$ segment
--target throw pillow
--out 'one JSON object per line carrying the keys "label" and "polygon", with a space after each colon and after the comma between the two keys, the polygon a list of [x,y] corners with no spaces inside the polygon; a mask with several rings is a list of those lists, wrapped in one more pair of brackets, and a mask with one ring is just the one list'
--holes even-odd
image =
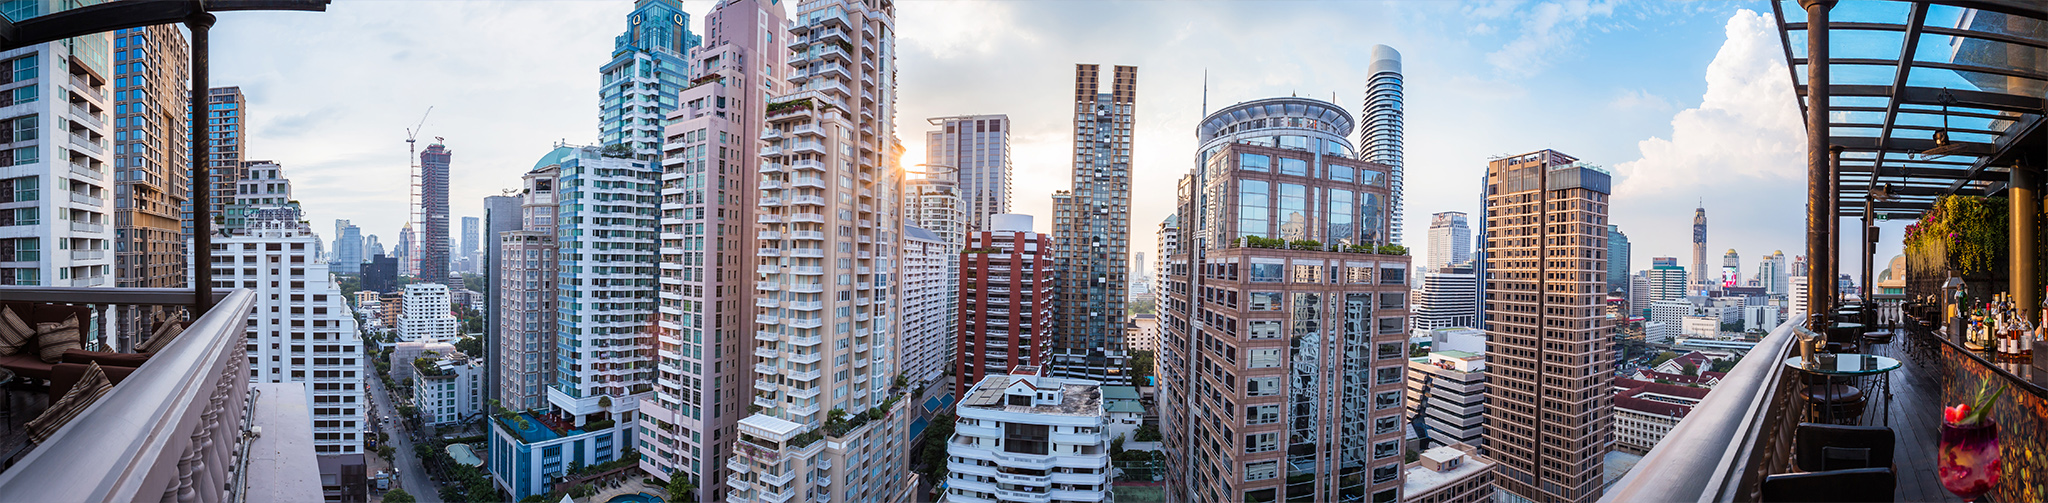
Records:
{"label": "throw pillow", "polygon": [[53,364],[61,362],[63,353],[68,350],[82,349],[78,318],[74,315],[66,318],[62,323],[43,323],[38,325],[36,340],[38,347],[38,356],[43,362]]}
{"label": "throw pillow", "polygon": [[19,353],[36,333],[34,329],[29,325],[10,307],[0,307],[0,356],[13,355]]}
{"label": "throw pillow", "polygon": [[54,402],[40,415],[24,426],[31,441],[39,445],[66,424],[111,390],[112,386],[103,369],[96,363],[92,363],[78,382],[60,398]]}
{"label": "throw pillow", "polygon": [[184,328],[182,322],[168,321],[159,325],[150,337],[134,348],[137,353],[152,353],[162,350],[170,341],[183,332]]}

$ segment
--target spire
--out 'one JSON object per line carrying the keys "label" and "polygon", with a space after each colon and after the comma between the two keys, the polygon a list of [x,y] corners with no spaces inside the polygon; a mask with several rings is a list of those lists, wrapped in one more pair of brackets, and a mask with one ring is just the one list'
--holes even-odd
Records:
{"label": "spire", "polygon": [[1202,96],[1202,116],[1207,117],[1207,89],[1208,85],[1206,68],[1205,67],[1203,73]]}

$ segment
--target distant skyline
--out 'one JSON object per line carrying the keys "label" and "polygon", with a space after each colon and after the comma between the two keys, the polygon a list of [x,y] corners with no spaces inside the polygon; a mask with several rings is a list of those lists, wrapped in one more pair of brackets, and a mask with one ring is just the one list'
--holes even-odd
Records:
{"label": "distant skyline", "polygon": [[[1628,3],[1573,1],[1483,3],[1402,1],[1377,3],[1267,2],[900,2],[899,125],[905,165],[923,162],[926,117],[1005,113],[1013,119],[1014,211],[1036,216],[1041,231],[1050,230],[1052,192],[1069,186],[1072,121],[1064,111],[1074,63],[1139,66],[1141,73],[1135,150],[1131,250],[1156,250],[1156,228],[1172,205],[1174,182],[1193,165],[1194,127],[1205,111],[1237,102],[1291,94],[1332,100],[1355,115],[1360,111],[1372,44],[1386,44],[1403,52],[1406,79],[1407,243],[1416,254],[1425,248],[1428,216],[1441,211],[1479,212],[1481,175],[1491,155],[1551,148],[1612,169],[1618,178],[1611,221],[1630,235],[1637,259],[1688,255],[1691,209],[1703,198],[1710,218],[1709,247],[1759,257],[1777,249],[1798,256],[1804,249],[1804,135],[1767,2]],[[249,158],[277,160],[302,188],[300,199],[311,218],[353,220],[367,234],[395,237],[406,216],[408,166],[403,134],[433,105],[421,137],[441,137],[457,152],[450,179],[453,216],[482,216],[482,198],[518,186],[520,176],[556,142],[596,143],[598,68],[608,61],[632,1],[501,1],[341,2],[324,13],[224,13],[213,32],[213,85],[240,86],[251,102]],[[1900,222],[1888,225],[1878,261],[1897,253]],[[695,34],[711,1],[689,1]],[[1854,250],[1856,236],[1844,235],[1844,250]]]}

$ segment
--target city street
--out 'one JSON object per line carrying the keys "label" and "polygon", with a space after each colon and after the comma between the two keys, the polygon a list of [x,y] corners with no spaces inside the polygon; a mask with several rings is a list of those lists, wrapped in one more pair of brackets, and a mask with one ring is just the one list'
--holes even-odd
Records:
{"label": "city street", "polygon": [[[379,379],[374,374],[374,368],[370,368],[371,376],[366,380],[372,392],[372,398],[379,416],[370,419],[381,423],[379,427],[390,434],[390,444],[394,449],[393,462],[400,470],[399,486],[412,495],[421,503],[440,502],[438,487],[428,476],[422,464],[415,454],[410,435],[397,420],[396,407]],[[382,416],[392,416],[393,422],[383,422]]]}

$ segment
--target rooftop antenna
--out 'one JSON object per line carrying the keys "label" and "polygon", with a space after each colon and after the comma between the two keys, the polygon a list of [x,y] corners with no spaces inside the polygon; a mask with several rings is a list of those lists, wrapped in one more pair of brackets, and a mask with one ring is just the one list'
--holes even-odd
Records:
{"label": "rooftop antenna", "polygon": [[1202,114],[1205,118],[1207,114],[1207,89],[1208,85],[1206,67],[1203,74],[1202,97]]}

